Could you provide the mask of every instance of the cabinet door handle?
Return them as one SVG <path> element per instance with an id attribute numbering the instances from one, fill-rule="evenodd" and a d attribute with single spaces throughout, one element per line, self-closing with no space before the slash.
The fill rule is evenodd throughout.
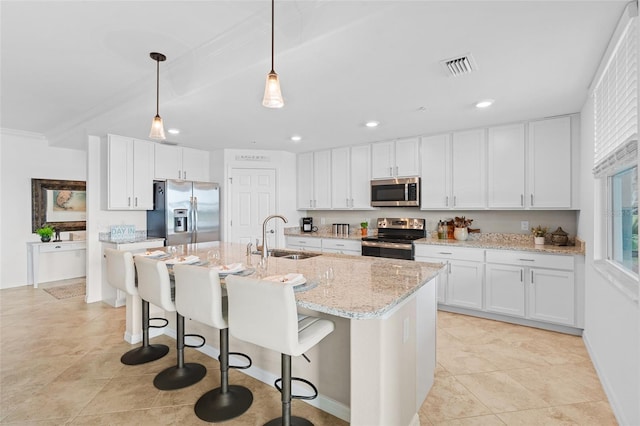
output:
<path id="1" fill-rule="evenodd" d="M 395 174 L 397 177 L 399 173 L 399 169 L 398 166 L 395 166 Z"/>
<path id="2" fill-rule="evenodd" d="M 534 274 L 533 270 L 530 271 L 531 277 L 531 284 L 534 284 Z"/>
<path id="3" fill-rule="evenodd" d="M 178 179 L 181 179 L 182 175 L 181 176 L 181 171 L 179 168 L 178 173 Z"/>
<path id="4" fill-rule="evenodd" d="M 351 199 L 351 207 L 354 207 L 354 199 Z"/>
<path id="5" fill-rule="evenodd" d="M 521 194 L 521 206 L 524 206 L 524 194 Z"/>
<path id="6" fill-rule="evenodd" d="M 344 244 L 336 244 L 337 247 L 344 247 Z"/>
<path id="7" fill-rule="evenodd" d="M 456 197 L 454 194 L 453 201 L 453 205 L 455 208 L 456 204 L 457 200 L 456 201 Z"/>
<path id="8" fill-rule="evenodd" d="M 445 255 L 450 255 L 453 253 L 449 252 L 438 252 L 438 254 Z"/>
<path id="9" fill-rule="evenodd" d="M 183 179 L 185 179 L 186 181 L 187 177 L 187 172 L 185 171 L 183 171 Z"/>
<path id="10" fill-rule="evenodd" d="M 531 259 L 521 258 L 517 260 L 521 261 L 534 262 L 535 260 L 536 259 Z"/>
<path id="11" fill-rule="evenodd" d="M 446 205 L 448 208 L 449 204 L 449 196 L 446 196 Z"/>
<path id="12" fill-rule="evenodd" d="M 128 207 L 132 206 L 131 205 L 131 197 L 128 197 Z"/>
<path id="13" fill-rule="evenodd" d="M 534 196 L 532 192 L 530 195 L 530 205 L 533 206 L 534 204 Z"/>
<path id="14" fill-rule="evenodd" d="M 134 197 L 134 206 L 137 207 L 138 205 L 138 197 Z"/>
<path id="15" fill-rule="evenodd" d="M 393 167 L 389 167 L 389 176 L 393 176 Z"/>
<path id="16" fill-rule="evenodd" d="M 521 274 L 519 275 L 521 276 L 520 279 L 522 283 L 523 281 L 523 269 L 520 269 Z"/>

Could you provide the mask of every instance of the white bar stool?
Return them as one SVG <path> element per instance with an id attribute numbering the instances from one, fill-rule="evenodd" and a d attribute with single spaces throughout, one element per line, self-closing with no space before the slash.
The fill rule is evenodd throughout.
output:
<path id="1" fill-rule="evenodd" d="M 161 390 L 172 390 L 184 388 L 200 381 L 206 374 L 206 369 L 202 364 L 184 362 L 185 333 L 184 324 L 184 317 L 178 313 L 172 299 L 170 279 L 166 263 L 141 256 L 135 256 L 135 263 L 138 275 L 138 289 L 141 297 L 168 312 L 176 312 L 177 334 L 176 340 L 177 350 L 177 365 L 166 369 L 159 373 L 154 379 L 154 386 Z M 204 340 L 202 336 L 194 335 Z M 201 347 L 204 343 L 196 347 Z"/>
<path id="2" fill-rule="evenodd" d="M 229 275 L 225 280 L 228 294 L 229 312 L 229 325 L 232 335 L 237 338 L 281 353 L 281 379 L 276 380 L 275 386 L 280 390 L 282 403 L 282 417 L 271 420 L 266 425 L 270 426 L 283 425 L 313 425 L 307 420 L 299 417 L 291 416 L 291 399 L 314 399 L 318 392 L 310 382 L 291 376 L 291 356 L 299 356 L 314 346 L 334 330 L 334 322 L 324 319 L 309 317 L 299 323 L 293 286 L 289 284 Z M 291 395 L 291 380 L 299 380 L 313 387 L 315 395 L 307 397 Z M 280 380 L 283 387 L 277 386 Z"/>
<path id="3" fill-rule="evenodd" d="M 168 346 L 161 344 L 149 344 L 149 328 L 161 328 L 167 325 L 166 319 L 162 318 L 149 318 L 149 302 L 142 298 L 142 346 L 131 350 L 122 355 L 121 362 L 127 365 L 137 365 L 154 361 L 163 357 L 167 354 L 169 350 Z M 133 257 L 131 252 L 115 250 L 116 249 L 106 248 L 105 252 L 107 267 L 107 279 L 110 285 L 132 296 L 138 296 L 138 291 L 135 281 L 135 269 Z M 156 326 L 149 325 L 151 320 L 162 320 L 165 324 Z"/>
<path id="4" fill-rule="evenodd" d="M 197 266 L 187 265 L 175 265 L 174 269 L 175 281 L 175 301 L 177 312 L 183 316 L 220 330 L 220 354 L 219 358 L 221 378 L 221 386 L 206 393 L 199 398 L 194 408 L 195 413 L 200 419 L 210 422 L 220 422 L 232 419 L 239 416 L 248 410 L 253 401 L 253 395 L 248 388 L 236 385 L 229 385 L 228 372 L 229 368 L 248 368 L 252 365 L 250 358 L 244 354 L 230 353 L 247 358 L 249 362 L 247 366 L 238 367 L 229 365 L 229 330 L 226 318 L 227 310 L 223 298 L 219 276 L 217 271 Z"/>

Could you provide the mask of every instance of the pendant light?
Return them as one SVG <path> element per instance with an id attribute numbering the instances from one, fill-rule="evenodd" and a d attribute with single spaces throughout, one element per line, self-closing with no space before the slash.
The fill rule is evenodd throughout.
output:
<path id="1" fill-rule="evenodd" d="M 262 105 L 268 108 L 282 108 L 284 105 L 284 101 L 281 92 L 278 76 L 274 69 L 274 4 L 275 0 L 272 0 L 272 10 L 271 33 L 271 70 L 267 76 L 265 90 Z"/>
<path id="2" fill-rule="evenodd" d="M 166 60 L 166 56 L 164 54 L 156 52 L 151 52 L 150 56 L 157 64 L 157 80 L 156 95 L 157 93 L 156 102 L 156 114 L 152 122 L 151 130 L 149 136 L 151 139 L 162 140 L 166 139 L 164 128 L 163 121 L 159 114 L 159 63 Z"/>

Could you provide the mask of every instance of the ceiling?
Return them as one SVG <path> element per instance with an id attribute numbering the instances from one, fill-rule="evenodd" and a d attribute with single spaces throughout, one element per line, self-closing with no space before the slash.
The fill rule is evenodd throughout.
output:
<path id="1" fill-rule="evenodd" d="M 44 134 L 52 145 L 82 149 L 87 134 L 102 135 L 111 133 L 147 139 L 155 108 L 156 63 L 148 56 L 153 50 L 164 53 L 168 60 L 160 64 L 160 113 L 167 128 L 180 128 L 179 136 L 168 135 L 170 141 L 196 148 L 274 149 L 300 152 L 579 112 L 586 99 L 589 85 L 627 1 L 409 1 L 277 0 L 275 6 L 275 69 L 280 76 L 285 105 L 281 110 L 261 107 L 265 78 L 270 69 L 271 2 L 228 0 L 204 1 L 4 1 L 0 3 L 1 69 L 0 127 Z M 448 76 L 440 61 L 469 53 L 474 57 L 478 70 L 458 77 Z M 497 100 L 492 107 L 481 111 L 473 105 L 485 97 Z M 381 123 L 375 130 L 364 126 L 369 119 Z M 303 138 L 297 144 L 289 139 L 295 133 Z"/>

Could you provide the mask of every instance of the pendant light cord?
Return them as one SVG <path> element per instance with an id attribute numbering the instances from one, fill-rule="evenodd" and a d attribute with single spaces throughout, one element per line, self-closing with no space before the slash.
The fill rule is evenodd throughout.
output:
<path id="1" fill-rule="evenodd" d="M 271 60 L 272 65 L 271 69 L 271 73 L 274 73 L 274 22 L 274 6 L 275 0 L 272 0 L 272 17 L 271 22 L 272 26 L 271 31 L 271 37 L 272 51 Z"/>
<path id="2" fill-rule="evenodd" d="M 157 96 L 157 109 L 156 116 L 159 116 L 159 62 L 161 62 L 157 59 L 156 58 L 157 66 L 157 92 L 156 90 Z"/>

